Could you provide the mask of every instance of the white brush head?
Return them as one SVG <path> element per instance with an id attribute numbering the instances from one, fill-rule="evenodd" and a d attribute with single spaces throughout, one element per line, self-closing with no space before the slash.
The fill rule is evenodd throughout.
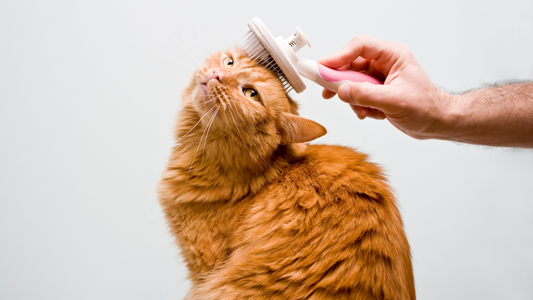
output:
<path id="1" fill-rule="evenodd" d="M 250 31 L 242 38 L 237 41 L 250 58 L 255 60 L 261 65 L 273 71 L 281 80 L 287 92 L 293 89 L 296 93 L 300 93 L 307 88 L 288 55 L 282 49 L 288 47 L 281 47 L 261 21 L 256 17 L 251 20 L 248 24 Z M 309 45 L 303 34 L 298 27 L 298 36 L 303 36 L 305 41 L 302 43 Z M 293 53 L 288 53 L 295 57 Z"/>

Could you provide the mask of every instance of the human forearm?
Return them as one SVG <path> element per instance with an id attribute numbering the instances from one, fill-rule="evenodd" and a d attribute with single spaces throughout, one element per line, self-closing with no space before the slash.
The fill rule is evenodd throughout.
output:
<path id="1" fill-rule="evenodd" d="M 533 83 L 522 83 L 481 89 L 462 95 L 452 96 L 448 114 L 447 139 L 454 141 L 482 145 L 516 147 L 533 148 Z"/>

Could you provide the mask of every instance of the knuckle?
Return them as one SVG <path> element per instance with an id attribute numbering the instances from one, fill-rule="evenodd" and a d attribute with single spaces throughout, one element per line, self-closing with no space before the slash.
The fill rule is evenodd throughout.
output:
<path id="1" fill-rule="evenodd" d="M 396 43 L 396 47 L 404 54 L 410 56 L 412 56 L 412 53 L 410 49 L 405 45 L 400 43 Z"/>
<path id="2" fill-rule="evenodd" d="M 356 41 L 364 40 L 366 37 L 365 35 L 358 35 L 356 36 L 351 40 L 355 42 Z"/>
<path id="3" fill-rule="evenodd" d="M 363 43 L 369 40 L 370 39 L 372 39 L 368 36 L 364 35 L 358 35 L 354 37 L 351 41 L 351 43 Z"/>

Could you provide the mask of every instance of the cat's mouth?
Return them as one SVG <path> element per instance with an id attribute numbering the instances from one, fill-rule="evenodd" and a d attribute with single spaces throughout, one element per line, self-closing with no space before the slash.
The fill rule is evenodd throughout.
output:
<path id="1" fill-rule="evenodd" d="M 215 84 L 221 82 L 217 79 L 212 77 L 208 78 L 205 78 L 205 79 L 201 81 L 201 88 L 207 91 Z"/>
<path id="2" fill-rule="evenodd" d="M 200 88 L 202 93 L 205 98 L 205 101 L 213 100 L 211 99 L 213 96 L 213 90 L 216 85 L 216 82 L 214 82 L 219 80 L 213 79 L 207 79 L 207 80 L 203 82 L 200 84 Z"/>
<path id="3" fill-rule="evenodd" d="M 193 97 L 193 101 L 196 102 L 196 106 L 199 108 L 205 106 L 208 102 L 212 102 L 210 98 L 210 94 L 209 89 L 207 83 L 209 82 L 205 81 L 200 81 L 198 83 L 195 96 Z"/>
<path id="4" fill-rule="evenodd" d="M 228 92 L 224 85 L 217 79 L 210 78 L 200 83 L 199 87 L 200 91 L 198 98 L 197 96 L 198 104 L 209 109 L 218 104 L 222 104 L 224 102 L 225 94 Z"/>

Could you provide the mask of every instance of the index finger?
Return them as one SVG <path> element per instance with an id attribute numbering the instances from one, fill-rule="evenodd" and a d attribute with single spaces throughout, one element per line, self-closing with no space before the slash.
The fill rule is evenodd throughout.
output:
<path id="1" fill-rule="evenodd" d="M 354 38 L 346 45 L 332 55 L 320 59 L 319 63 L 331 68 L 337 68 L 350 63 L 359 57 L 362 57 L 369 60 L 376 60 L 390 63 L 389 70 L 393 63 L 400 56 L 395 50 L 394 43 L 366 36 L 360 35 Z M 388 70 L 379 70 L 383 72 Z M 384 65 L 385 69 L 388 67 Z"/>

